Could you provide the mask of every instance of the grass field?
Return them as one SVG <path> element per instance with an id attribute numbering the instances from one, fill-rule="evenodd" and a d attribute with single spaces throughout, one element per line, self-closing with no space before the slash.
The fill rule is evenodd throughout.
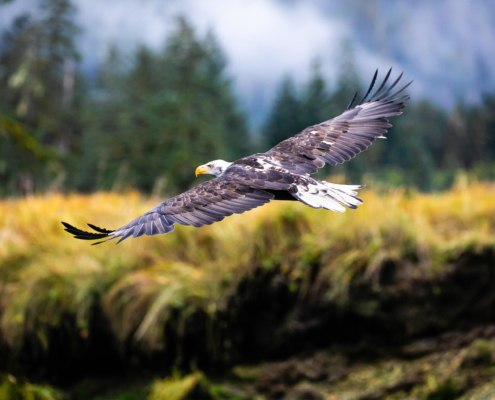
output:
<path id="1" fill-rule="evenodd" d="M 360 193 L 365 205 L 341 214 L 322 210 L 314 210 L 299 203 L 273 203 L 245 214 L 230 217 L 219 223 L 199 229 L 178 226 L 172 234 L 125 241 L 117 246 L 112 242 L 91 247 L 87 241 L 75 240 L 64 231 L 60 221 L 66 221 L 82 228 L 87 222 L 106 228 L 117 228 L 154 207 L 161 200 L 146 198 L 133 191 L 125 194 L 101 193 L 89 195 L 51 194 L 22 199 L 8 199 L 0 202 L 0 339 L 14 354 L 26 345 L 27 337 L 40 353 L 49 346 L 50 332 L 60 327 L 68 315 L 75 319 L 76 331 L 71 333 L 83 339 L 89 336 L 91 310 L 97 302 L 108 321 L 114 340 L 122 345 L 129 342 L 148 350 L 160 350 L 168 346 L 163 328 L 176 310 L 181 310 L 184 319 L 196 310 L 202 310 L 213 319 L 217 313 L 225 310 L 229 299 L 235 294 L 240 282 L 260 270 L 276 270 L 294 285 L 294 291 L 302 293 L 309 288 L 309 271 L 314 264 L 319 266 L 310 288 L 324 287 L 326 298 L 343 305 L 348 301 L 348 289 L 357 273 L 371 277 L 385 261 L 413 262 L 416 268 L 414 273 L 426 278 L 442 275 L 445 265 L 467 251 L 475 253 L 487 248 L 495 248 L 495 184 L 472 182 L 460 178 L 452 191 L 435 194 L 423 194 L 403 189 L 374 191 L 366 188 Z M 22 386 L 24 391 L 37 390 L 35 386 Z M 6 390 L 11 384 L 7 378 L 2 387 Z M 152 391 L 157 399 L 160 385 Z"/>
<path id="2" fill-rule="evenodd" d="M 446 260 L 453 258 L 467 248 L 475 249 L 495 245 L 495 185 L 460 181 L 451 191 L 438 194 L 421 194 L 404 190 L 387 191 L 379 194 L 369 189 L 362 190 L 364 205 L 341 214 L 308 208 L 298 203 L 273 203 L 245 214 L 232 216 L 219 223 L 199 229 L 178 226 L 172 234 L 125 241 L 117 246 L 112 242 L 90 247 L 88 242 L 73 239 L 64 231 L 60 221 L 66 221 L 82 227 L 86 221 L 107 228 L 119 227 L 155 206 L 158 200 L 145 198 L 134 192 L 125 194 L 101 193 L 90 195 L 66 195 L 57 194 L 0 202 L 0 328 L 4 340 L 13 348 L 19 345 L 25 333 L 34 332 L 43 344 L 48 329 L 59 324 L 64 313 L 75 314 L 81 335 L 85 335 L 88 312 L 97 293 L 120 341 L 132 334 L 135 340 L 152 347 L 162 345 L 162 327 L 168 316 L 168 309 L 186 305 L 202 308 L 211 314 L 224 306 L 224 302 L 241 277 L 260 267 L 268 269 L 277 267 L 292 280 L 303 279 L 308 266 L 318 261 L 321 268 L 317 279 L 328 284 L 330 297 L 345 301 L 348 285 L 356 271 L 363 268 L 370 274 L 385 259 L 417 259 L 424 274 L 438 274 Z"/>

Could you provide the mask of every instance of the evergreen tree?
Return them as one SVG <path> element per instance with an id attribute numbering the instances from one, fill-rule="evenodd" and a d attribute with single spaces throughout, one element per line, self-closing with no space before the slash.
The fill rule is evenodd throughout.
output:
<path id="1" fill-rule="evenodd" d="M 102 94 L 102 99 L 94 103 L 90 129 L 85 140 L 87 158 L 98 162 L 98 189 L 120 188 L 124 186 L 133 186 L 145 191 L 158 193 L 165 189 L 170 191 L 186 190 L 195 179 L 194 170 L 198 165 L 216 158 L 232 159 L 249 154 L 247 132 L 243 116 L 238 110 L 233 96 L 230 82 L 225 75 L 225 62 L 220 49 L 212 34 L 200 39 L 186 19 L 178 19 L 176 29 L 167 41 L 164 51 L 158 54 L 144 47 L 139 48 L 130 67 L 120 71 L 109 65 L 115 62 L 116 56 L 109 56 L 101 74 L 99 90 Z M 83 170 L 80 179 L 86 189 L 91 188 L 92 176 Z M 97 152 L 96 160 L 92 155 Z"/>
<path id="2" fill-rule="evenodd" d="M 310 79 L 303 91 L 301 98 L 302 120 L 302 124 L 307 127 L 324 121 L 333 117 L 329 112 L 329 96 L 327 91 L 326 82 L 321 73 L 320 61 L 317 58 L 311 65 L 312 73 Z"/>
<path id="3" fill-rule="evenodd" d="M 44 61 L 47 66 L 43 80 L 45 82 L 47 98 L 45 108 L 43 112 L 52 117 L 44 124 L 47 133 L 46 140 L 57 147 L 61 153 L 65 155 L 69 153 L 72 147 L 78 147 L 81 130 L 78 120 L 78 100 L 76 96 L 76 85 L 81 76 L 77 76 L 76 61 L 80 58 L 75 46 L 75 39 L 79 29 L 74 22 L 75 9 L 69 0 L 42 0 L 40 8 L 42 17 L 40 24 L 42 31 Z"/>
<path id="4" fill-rule="evenodd" d="M 355 65 L 354 48 L 353 43 L 349 40 L 345 40 L 342 44 L 339 56 L 338 55 L 339 69 L 336 85 L 331 94 L 329 102 L 330 114 L 332 118 L 337 116 L 343 113 L 356 92 L 360 92 L 362 87 L 358 71 Z M 347 182 L 359 182 L 362 178 L 363 174 L 370 171 L 370 168 L 373 163 L 370 159 L 374 158 L 380 149 L 378 148 L 372 148 L 365 153 L 353 159 L 352 163 L 348 163 L 332 168 L 331 173 L 345 174 Z"/>
<path id="5" fill-rule="evenodd" d="M 483 111 L 480 117 L 476 122 L 481 126 L 480 129 L 484 132 L 483 134 L 486 139 L 486 152 L 484 161 L 495 160 L 495 93 L 490 94 L 485 94 L 483 98 Z"/>
<path id="6" fill-rule="evenodd" d="M 237 109 L 233 96 L 230 82 L 225 76 L 225 58 L 211 31 L 203 40 L 197 39 L 194 30 L 182 17 L 178 22 L 177 32 L 169 39 L 164 57 L 165 81 L 168 89 L 174 96 L 168 104 L 170 114 L 177 116 L 170 120 L 169 140 L 171 141 L 171 147 L 177 149 L 170 154 L 168 167 L 176 173 L 176 183 L 183 182 L 182 187 L 188 187 L 194 178 L 191 173 L 194 167 L 208 160 L 218 158 L 232 159 L 249 154 L 248 137 L 244 119 Z"/>
<path id="7" fill-rule="evenodd" d="M 353 43 L 349 40 L 345 40 L 342 44 L 338 60 L 339 69 L 336 86 L 331 93 L 330 104 L 333 116 L 340 115 L 345 109 L 356 92 L 361 90 L 362 86 L 358 72 L 355 63 L 354 48 Z"/>
<path id="8" fill-rule="evenodd" d="M 68 154 L 79 138 L 81 128 L 78 122 L 79 117 L 75 93 L 78 79 L 75 64 L 77 57 L 74 40 L 77 28 L 73 21 L 74 10 L 69 0 L 43 0 L 35 17 L 27 15 L 17 18 L 14 22 L 12 28 L 4 33 L 0 51 L 0 87 L 3 99 L 0 103 L 0 118 L 11 122 L 3 124 L 4 135 L 2 141 L 2 150 L 8 148 L 1 156 L 2 162 L 8 166 L 0 178 L 11 193 L 27 193 L 62 183 L 65 173 L 66 160 L 56 154 Z M 47 146 L 54 150 L 32 152 L 32 147 L 40 149 Z M 52 154 L 47 158 L 39 154 Z"/>
<path id="9" fill-rule="evenodd" d="M 387 139 L 382 142 L 382 158 L 379 165 L 386 165 L 397 170 L 404 178 L 397 183 L 415 187 L 424 190 L 432 190 L 434 186 L 434 173 L 441 165 L 445 155 L 443 154 L 446 145 L 447 119 L 445 113 L 427 101 L 422 101 L 416 104 L 412 103 L 408 104 L 404 113 L 398 118 L 394 118 L 392 127 L 387 135 Z M 379 170 L 379 166 L 375 166 L 375 170 Z"/>
<path id="10" fill-rule="evenodd" d="M 493 136 L 487 128 L 488 121 L 493 118 L 489 108 L 489 97 L 485 97 L 482 105 L 470 106 L 459 104 L 450 116 L 447 129 L 449 133 L 450 140 L 446 144 L 446 156 L 447 160 L 446 165 L 451 168 L 460 168 L 467 169 L 471 168 L 477 163 L 490 159 L 491 151 L 491 145 L 493 142 Z"/>
<path id="11" fill-rule="evenodd" d="M 302 115 L 302 106 L 298 98 L 294 82 L 290 76 L 286 76 L 282 82 L 266 123 L 262 131 L 262 135 L 270 148 L 276 145 L 282 141 L 298 133 L 306 127 Z"/>

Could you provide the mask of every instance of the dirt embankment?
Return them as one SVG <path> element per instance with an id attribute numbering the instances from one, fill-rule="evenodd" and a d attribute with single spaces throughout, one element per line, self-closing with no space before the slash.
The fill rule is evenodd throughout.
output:
<path id="1" fill-rule="evenodd" d="M 492 364 L 495 315 L 495 255 L 492 248 L 472 249 L 451 260 L 437 272 L 425 272 L 419 260 L 385 260 L 371 273 L 367 270 L 354 274 L 345 297 L 332 298 L 328 295 L 331 290 L 320 277 L 320 266 L 315 262 L 304 279 L 293 281 L 276 267 L 270 269 L 258 268 L 240 281 L 224 308 L 210 314 L 201 308 L 195 309 L 190 306 L 173 310 L 164 327 L 165 348 L 150 350 L 129 339 L 122 344 L 111 331 L 108 316 L 104 314 L 98 298 L 94 299 L 89 325 L 82 335 L 74 315 L 65 315 L 62 323 L 45 338 L 46 346 L 43 352 L 37 346 L 38 338 L 26 336 L 19 350 L 14 351 L 4 344 L 1 351 L 2 369 L 37 380 L 48 380 L 55 384 L 68 384 L 85 376 L 122 375 L 138 371 L 166 374 L 176 367 L 185 372 L 199 369 L 220 382 L 231 381 L 247 397 L 262 393 L 267 398 L 279 398 L 292 395 L 296 398 L 321 398 L 320 393 L 339 393 L 356 384 L 355 379 L 367 386 L 364 399 L 379 399 L 399 392 L 409 393 L 415 388 L 424 387 L 432 393 L 451 390 L 457 396 L 494 378 L 495 370 L 486 371 Z M 372 390 L 365 378 L 355 378 L 363 373 L 376 377 L 378 386 Z M 449 364 L 453 366 L 450 374 L 445 374 Z"/>

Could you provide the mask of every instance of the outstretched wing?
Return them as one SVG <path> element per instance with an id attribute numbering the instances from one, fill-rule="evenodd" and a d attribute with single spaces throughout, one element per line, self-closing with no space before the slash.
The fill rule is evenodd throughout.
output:
<path id="1" fill-rule="evenodd" d="M 247 183 L 240 183 L 232 176 L 223 176 L 203 183 L 184 193 L 170 199 L 160 204 L 155 208 L 126 225 L 114 231 L 104 229 L 88 224 L 96 233 L 85 232 L 67 223 L 62 222 L 68 232 L 74 235 L 76 239 L 91 240 L 107 238 L 111 239 L 120 238 L 119 242 L 131 236 L 136 238 L 145 234 L 149 236 L 168 233 L 174 230 L 174 223 L 199 227 L 223 220 L 227 216 L 234 214 L 239 214 L 267 203 L 274 198 L 273 194 L 263 190 L 251 188 Z"/>
<path id="2" fill-rule="evenodd" d="M 307 128 L 300 133 L 280 143 L 267 152 L 246 158 L 254 157 L 264 163 L 299 174 L 312 174 L 327 163 L 331 165 L 337 165 L 350 160 L 370 146 L 374 140 L 383 136 L 391 126 L 386 118 L 402 114 L 402 110 L 405 106 L 404 102 L 408 100 L 410 96 L 400 96 L 400 93 L 410 85 L 412 81 L 397 91 L 393 92 L 394 88 L 401 79 L 402 73 L 391 86 L 385 86 L 392 70 L 390 69 L 381 85 L 370 98 L 366 101 L 372 90 L 375 83 L 378 71 L 376 71 L 371 84 L 365 96 L 354 108 L 350 109 L 355 99 L 355 95 L 345 112 L 337 117 L 322 123 Z M 242 158 L 240 163 L 245 163 Z"/>

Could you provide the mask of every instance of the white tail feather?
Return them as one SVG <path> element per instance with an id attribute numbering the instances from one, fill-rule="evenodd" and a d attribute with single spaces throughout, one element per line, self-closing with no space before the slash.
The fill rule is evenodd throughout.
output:
<path id="1" fill-rule="evenodd" d="M 345 207 L 344 206 L 355 209 L 359 205 L 364 203 L 360 198 L 355 197 L 357 194 L 356 190 L 361 189 L 364 185 L 343 185 L 320 181 L 316 181 L 316 184 L 311 184 L 306 187 L 301 187 L 293 196 L 305 204 L 316 209 L 322 208 L 338 212 L 345 212 Z"/>

